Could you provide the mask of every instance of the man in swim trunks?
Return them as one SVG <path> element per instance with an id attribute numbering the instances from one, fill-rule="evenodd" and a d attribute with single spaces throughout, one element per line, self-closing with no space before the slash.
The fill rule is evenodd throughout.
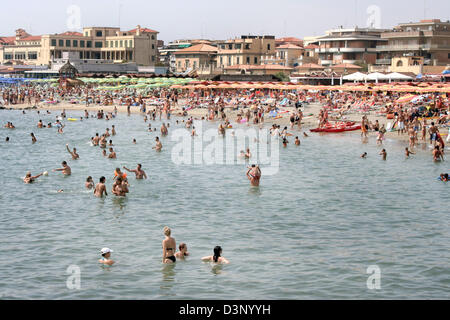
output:
<path id="1" fill-rule="evenodd" d="M 55 171 L 62 171 L 62 173 L 66 176 L 72 175 L 71 174 L 71 168 L 68 166 L 66 161 L 63 161 L 62 164 L 63 168 L 55 169 L 52 170 Z"/>
<path id="2" fill-rule="evenodd" d="M 142 168 L 141 164 L 138 164 L 136 169 L 132 170 L 129 169 L 124 166 L 122 167 L 129 172 L 134 172 L 136 176 L 136 179 L 143 179 L 143 178 L 147 179 L 146 173 L 145 172 Z"/>
<path id="3" fill-rule="evenodd" d="M 107 193 L 105 183 L 106 179 L 103 175 L 99 180 L 99 182 L 95 187 L 94 191 L 94 195 L 97 197 L 102 197 L 104 193 L 106 197 L 107 195 Z"/>
<path id="4" fill-rule="evenodd" d="M 437 127 L 436 127 L 434 122 L 431 122 L 431 127 L 429 128 L 430 140 L 430 144 L 434 143 L 433 144 L 434 146 L 436 145 L 437 137 L 437 135 L 439 131 Z"/>
<path id="5" fill-rule="evenodd" d="M 127 184 L 121 177 L 118 177 L 113 185 L 112 189 L 112 193 L 117 196 L 121 196 L 125 197 L 127 192 L 129 192 Z"/>
<path id="6" fill-rule="evenodd" d="M 382 149 L 381 153 L 380 151 L 380 155 L 382 155 L 382 159 L 385 160 L 386 160 L 387 156 L 387 153 L 385 149 Z"/>
<path id="7" fill-rule="evenodd" d="M 67 151 L 71 154 L 72 158 L 72 160 L 76 160 L 79 159 L 79 156 L 76 151 L 76 148 L 73 148 L 73 151 L 70 151 L 68 144 L 66 144 Z"/>

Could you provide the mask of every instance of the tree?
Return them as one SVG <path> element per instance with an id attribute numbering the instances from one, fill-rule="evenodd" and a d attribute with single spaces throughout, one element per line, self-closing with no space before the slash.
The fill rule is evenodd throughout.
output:
<path id="1" fill-rule="evenodd" d="M 356 61 L 354 64 L 361 67 L 363 68 L 359 71 L 364 72 L 368 72 L 368 64 L 362 61 Z"/>
<path id="2" fill-rule="evenodd" d="M 289 76 L 288 76 L 284 73 L 280 71 L 281 72 L 276 73 L 274 76 L 280 80 L 280 81 L 287 82 L 290 80 Z"/>

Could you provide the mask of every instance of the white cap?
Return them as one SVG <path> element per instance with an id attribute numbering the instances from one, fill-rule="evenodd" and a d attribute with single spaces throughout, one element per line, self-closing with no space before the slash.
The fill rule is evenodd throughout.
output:
<path id="1" fill-rule="evenodd" d="M 109 248 L 104 248 L 100 250 L 101 254 L 104 254 L 109 253 L 114 251 Z"/>

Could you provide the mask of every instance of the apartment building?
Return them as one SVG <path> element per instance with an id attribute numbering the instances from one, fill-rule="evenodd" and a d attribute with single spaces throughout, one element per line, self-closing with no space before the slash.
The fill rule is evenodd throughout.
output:
<path id="1" fill-rule="evenodd" d="M 371 64 L 375 63 L 378 57 L 377 47 L 387 43 L 387 39 L 381 37 L 382 33 L 389 30 L 384 29 L 362 28 L 357 27 L 346 29 L 342 28 L 330 30 L 326 32 L 326 35 L 316 38 L 315 42 L 319 47 L 315 49 L 319 59 L 319 63 L 324 66 L 329 66 L 337 64 L 345 64 L 364 63 Z"/>
<path id="2" fill-rule="evenodd" d="M 442 22 L 438 19 L 432 19 L 430 20 L 422 20 L 418 22 L 402 23 L 395 27 L 391 31 L 382 33 L 381 38 L 386 42 L 377 46 L 377 50 L 379 54 L 380 58 L 375 64 L 381 66 L 391 66 L 393 58 L 406 57 L 420 57 L 424 59 L 408 59 L 415 65 L 422 64 L 426 66 L 444 66 L 450 63 L 450 21 Z M 391 67 L 403 67 L 406 61 L 405 59 L 396 59 L 396 63 L 399 64 Z"/>
<path id="3" fill-rule="evenodd" d="M 174 52 L 175 60 L 175 71 L 179 73 L 183 73 L 188 72 L 199 69 L 207 70 L 211 70 L 215 69 L 216 65 L 216 58 L 218 49 L 215 47 L 204 43 L 200 43 Z"/>
<path id="4" fill-rule="evenodd" d="M 217 46 L 218 50 L 217 55 L 217 63 L 218 67 L 222 68 L 230 66 L 243 64 L 250 65 L 260 65 L 262 60 L 267 59 L 276 54 L 275 47 L 275 37 L 270 35 L 258 36 L 247 35 L 240 38 L 222 41 L 217 41 Z"/>

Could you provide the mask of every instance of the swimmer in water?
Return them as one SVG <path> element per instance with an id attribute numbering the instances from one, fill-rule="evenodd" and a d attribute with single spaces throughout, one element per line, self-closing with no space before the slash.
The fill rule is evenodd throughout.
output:
<path id="1" fill-rule="evenodd" d="M 10 138 L 8 137 L 6 137 L 5 142 L 9 142 L 10 140 Z"/>
<path id="2" fill-rule="evenodd" d="M 152 149 L 154 149 L 158 152 L 160 152 L 162 148 L 162 145 L 159 139 L 159 137 L 156 137 L 155 142 L 156 140 L 156 144 L 154 148 L 153 146 Z"/>
<path id="3" fill-rule="evenodd" d="M 405 156 L 408 158 L 410 154 L 415 154 L 415 153 L 409 150 L 407 146 L 405 149 Z"/>
<path id="4" fill-rule="evenodd" d="M 70 145 L 66 144 L 66 148 L 69 153 L 71 154 L 72 158 L 72 160 L 76 160 L 79 159 L 79 156 L 76 151 L 76 148 L 73 148 L 73 151 L 70 151 L 69 146 Z"/>
<path id="5" fill-rule="evenodd" d="M 112 131 L 111 132 L 112 136 L 115 136 L 117 134 L 115 129 L 115 125 L 112 125 Z"/>
<path id="6" fill-rule="evenodd" d="M 282 140 L 283 146 L 283 147 L 287 147 L 287 143 L 289 143 L 289 142 L 284 136 L 283 138 L 283 142 Z"/>
<path id="7" fill-rule="evenodd" d="M 99 259 L 99 263 L 100 263 L 111 266 L 112 265 L 116 262 L 110 258 L 111 256 L 111 252 L 113 252 L 114 251 L 108 248 L 102 248 L 100 252 L 103 258 Z"/>
<path id="8" fill-rule="evenodd" d="M 32 138 L 32 142 L 33 144 L 37 142 L 37 140 L 34 134 L 35 133 L 32 133 L 30 134 Z"/>
<path id="9" fill-rule="evenodd" d="M 301 143 L 297 135 L 295 138 L 295 142 L 294 142 L 296 146 L 300 146 Z"/>
<path id="10" fill-rule="evenodd" d="M 171 236 L 171 230 L 170 228 L 166 226 L 163 230 L 165 237 L 166 238 L 162 241 L 162 245 L 163 253 L 162 262 L 167 264 L 175 263 L 176 261 L 175 253 L 176 243 L 175 239 Z"/>
<path id="11" fill-rule="evenodd" d="M 249 148 L 247 148 L 246 153 L 244 155 L 245 158 L 247 159 L 251 158 L 252 155 Z"/>
<path id="12" fill-rule="evenodd" d="M 247 168 L 249 169 L 246 174 L 248 178 L 250 181 L 251 185 L 256 187 L 259 186 L 260 183 L 261 173 L 259 166 L 253 164 L 252 167 Z"/>
<path id="13" fill-rule="evenodd" d="M 309 137 L 310 136 L 305 133 L 307 132 L 303 132 L 303 134 L 305 137 Z"/>
<path id="14" fill-rule="evenodd" d="M 131 172 L 135 173 L 136 177 L 136 179 L 143 179 L 143 178 L 147 179 L 147 176 L 144 170 L 142 170 L 142 168 L 141 164 L 138 164 L 136 169 L 132 170 L 129 169 L 124 166 L 122 167 L 129 172 Z"/>
<path id="15" fill-rule="evenodd" d="M 34 180 L 35 180 L 44 174 L 42 173 L 35 176 L 33 176 L 32 177 L 31 172 L 27 172 L 25 178 L 24 176 L 23 180 L 26 184 L 30 184 L 34 182 Z"/>
<path id="16" fill-rule="evenodd" d="M 109 148 L 110 154 L 108 156 L 109 159 L 115 159 L 117 158 L 116 153 L 113 149 L 112 147 Z"/>
<path id="17" fill-rule="evenodd" d="M 387 153 L 385 149 L 381 149 L 383 150 L 380 152 L 380 155 L 382 155 L 382 160 L 386 160 L 387 156 Z"/>
<path id="18" fill-rule="evenodd" d="M 179 246 L 179 253 L 178 251 L 175 255 L 175 257 L 180 260 L 185 260 L 185 257 L 189 256 L 189 252 L 187 252 L 187 245 L 185 243 L 181 243 Z"/>
<path id="19" fill-rule="evenodd" d="M 203 257 L 202 260 L 204 262 L 212 262 L 220 264 L 228 264 L 229 262 L 227 259 L 221 256 L 222 252 L 222 248 L 219 246 L 217 246 L 213 249 L 214 255 L 212 256 Z"/>
<path id="20" fill-rule="evenodd" d="M 367 156 L 367 152 L 365 152 L 359 157 L 364 158 L 368 157 Z"/>
<path id="21" fill-rule="evenodd" d="M 107 157 L 107 152 L 104 148 L 102 151 L 102 155 L 106 157 Z"/>
<path id="22" fill-rule="evenodd" d="M 449 176 L 448 173 L 441 173 L 440 176 L 440 180 L 446 182 L 450 181 L 449 180 Z"/>
<path id="23" fill-rule="evenodd" d="M 94 191 L 94 195 L 97 197 L 102 197 L 104 193 L 106 197 L 108 195 L 106 189 L 105 183 L 106 179 L 103 175 L 99 180 L 99 182 L 95 187 Z"/>
<path id="24" fill-rule="evenodd" d="M 127 192 L 128 193 L 129 193 L 128 186 L 127 188 L 127 184 L 121 177 L 117 177 L 117 178 L 114 183 L 112 189 L 112 193 L 117 196 L 121 196 L 125 197 Z"/>
<path id="25" fill-rule="evenodd" d="M 66 176 L 72 175 L 71 174 L 71 168 L 68 166 L 66 161 L 63 161 L 62 164 L 63 168 L 55 169 L 52 170 L 55 171 L 62 171 L 62 173 Z"/>
<path id="26" fill-rule="evenodd" d="M 88 189 L 92 189 L 94 186 L 93 178 L 90 176 L 88 176 L 85 183 L 85 187 Z"/>
<path id="27" fill-rule="evenodd" d="M 138 143 L 136 141 L 136 139 L 133 139 L 132 143 L 134 144 Z"/>

